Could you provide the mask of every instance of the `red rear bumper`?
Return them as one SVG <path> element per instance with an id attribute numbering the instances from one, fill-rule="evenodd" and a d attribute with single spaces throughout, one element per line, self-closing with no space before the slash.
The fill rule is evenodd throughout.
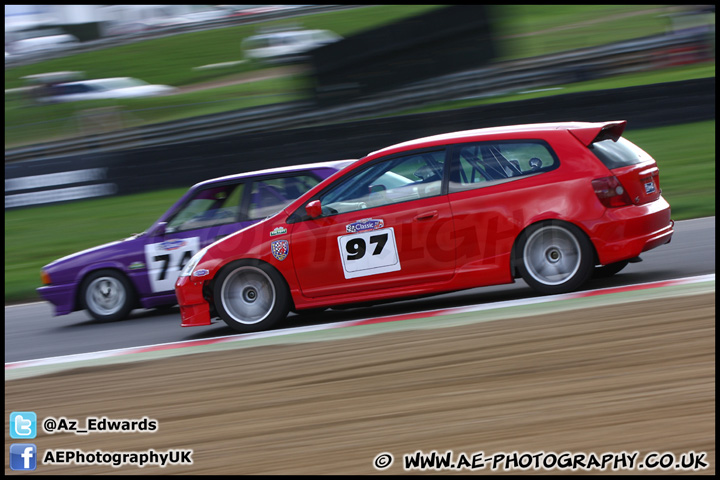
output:
<path id="1" fill-rule="evenodd" d="M 670 217 L 671 212 L 669 205 L 662 197 L 651 203 L 639 206 L 633 206 L 607 210 L 602 222 L 596 223 L 592 228 L 590 234 L 597 251 L 600 263 L 604 265 L 636 257 L 643 252 L 670 242 L 674 231 L 674 223 Z"/>

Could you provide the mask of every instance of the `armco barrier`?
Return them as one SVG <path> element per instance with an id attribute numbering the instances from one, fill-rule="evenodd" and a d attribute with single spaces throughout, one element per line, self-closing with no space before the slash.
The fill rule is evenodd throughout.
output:
<path id="1" fill-rule="evenodd" d="M 559 121 L 588 121 L 627 120 L 629 130 L 715 119 L 715 82 L 714 78 L 571 94 L 446 111 L 384 118 L 270 132 L 262 132 L 195 141 L 178 144 L 111 152 L 75 155 L 52 159 L 12 162 L 5 165 L 5 209 L 59 201 L 67 201 L 96 196 L 128 194 L 174 187 L 186 187 L 208 178 L 235 173 L 301 163 L 347 158 L 358 158 L 385 146 L 423 136 L 461 130 L 501 125 Z"/>

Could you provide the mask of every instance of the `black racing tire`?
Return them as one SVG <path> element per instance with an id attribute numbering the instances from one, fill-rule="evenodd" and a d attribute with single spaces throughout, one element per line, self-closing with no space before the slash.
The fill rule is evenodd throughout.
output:
<path id="1" fill-rule="evenodd" d="M 288 287 L 282 275 L 274 268 L 267 264 L 250 260 L 238 260 L 225 266 L 215 280 L 213 288 L 215 307 L 220 318 L 235 331 L 242 333 L 256 332 L 270 329 L 286 318 L 291 306 L 291 301 Z"/>
<path id="2" fill-rule="evenodd" d="M 126 319 L 136 304 L 136 293 L 128 278 L 122 273 L 116 270 L 104 269 L 90 273 L 83 281 L 80 288 L 80 300 L 82 305 L 95 320 L 102 322 L 109 322 Z"/>
<path id="3" fill-rule="evenodd" d="M 600 266 L 595 267 L 592 274 L 593 278 L 607 278 L 612 276 L 616 274 L 626 267 L 629 263 L 628 259 L 606 265 Z"/>
<path id="4" fill-rule="evenodd" d="M 582 286 L 590 277 L 594 268 L 594 249 L 589 239 L 578 227 L 563 221 L 547 221 L 530 226 L 519 237 L 516 251 L 517 267 L 522 277 L 530 287 L 542 294 L 558 294 L 573 291 Z"/>

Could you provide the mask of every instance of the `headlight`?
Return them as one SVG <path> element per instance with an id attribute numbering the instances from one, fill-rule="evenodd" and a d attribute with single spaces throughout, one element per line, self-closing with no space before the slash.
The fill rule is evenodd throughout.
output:
<path id="1" fill-rule="evenodd" d="M 180 276 L 190 276 L 192 272 L 197 266 L 202 259 L 209 247 L 205 247 L 193 256 L 190 260 L 183 268 L 180 273 Z"/>

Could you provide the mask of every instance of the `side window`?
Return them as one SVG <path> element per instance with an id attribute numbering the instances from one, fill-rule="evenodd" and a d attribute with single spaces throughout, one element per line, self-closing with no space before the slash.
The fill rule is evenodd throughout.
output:
<path id="1" fill-rule="evenodd" d="M 553 170 L 559 166 L 558 158 L 546 142 L 537 140 L 525 140 L 527 141 L 483 142 L 457 145 L 454 149 L 450 175 L 449 192 L 454 192 L 494 185 Z"/>
<path id="2" fill-rule="evenodd" d="M 299 197 L 319 182 L 315 177 L 308 175 L 299 175 L 301 176 L 286 177 L 269 179 L 253 182 L 252 186 L 248 216 L 252 220 L 265 218 L 278 212 L 289 203 Z"/>
<path id="3" fill-rule="evenodd" d="M 320 200 L 325 214 L 334 214 L 343 213 L 440 195 L 444 173 L 445 149 L 437 151 L 414 153 L 372 164 L 352 174 L 337 186 L 322 196 Z"/>
<path id="4" fill-rule="evenodd" d="M 239 207 L 245 184 L 234 184 L 208 188 L 198 191 L 168 223 L 167 232 L 171 233 L 215 226 L 240 221 L 239 214 Z"/>

